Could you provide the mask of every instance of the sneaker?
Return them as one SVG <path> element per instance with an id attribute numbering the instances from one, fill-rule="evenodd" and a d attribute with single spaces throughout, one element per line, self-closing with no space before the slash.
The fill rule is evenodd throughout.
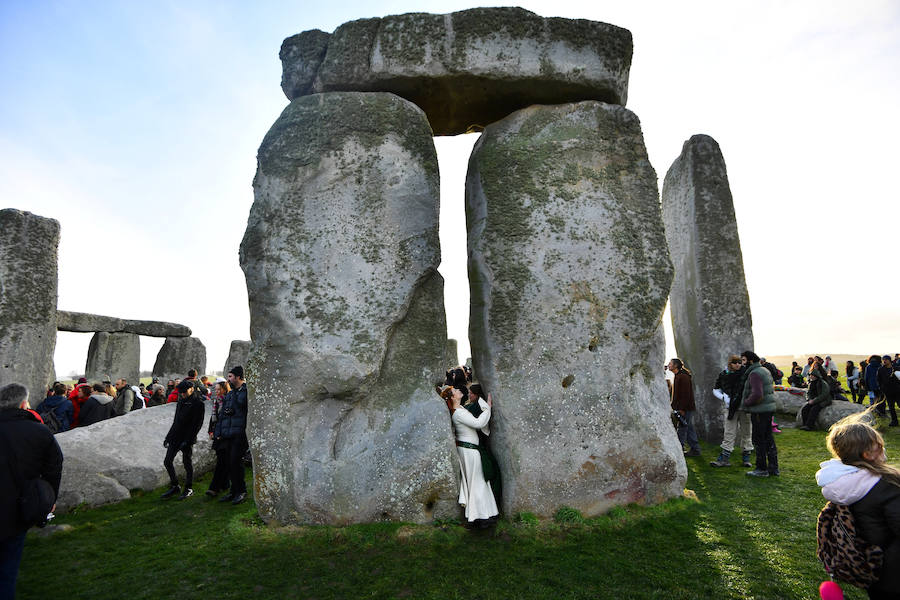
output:
<path id="1" fill-rule="evenodd" d="M 192 488 L 185 488 L 183 492 L 177 499 L 179 500 L 183 500 L 193 495 L 193 491 Z"/>
<path id="2" fill-rule="evenodd" d="M 699 449 L 694 449 L 684 453 L 685 458 L 686 457 L 697 457 L 701 456 L 701 453 Z"/>
<path id="3" fill-rule="evenodd" d="M 232 501 L 234 499 L 235 495 L 229 492 L 220 498 L 219 501 L 223 503 Z"/>
<path id="4" fill-rule="evenodd" d="M 777 470 L 777 469 L 773 471 L 769 471 L 769 476 L 779 476 L 780 474 L 780 470 Z"/>
<path id="5" fill-rule="evenodd" d="M 742 466 L 748 468 L 753 466 L 753 465 L 750 460 L 750 454 L 749 452 L 742 454 Z"/>
<path id="6" fill-rule="evenodd" d="M 234 496 L 234 497 L 231 502 L 233 505 L 237 505 L 242 503 L 245 501 L 246 497 L 246 492 L 242 492 Z"/>
<path id="7" fill-rule="evenodd" d="M 165 492 L 159 497 L 162 499 L 168 499 L 180 492 L 180 488 L 178 485 L 174 485 Z"/>
<path id="8" fill-rule="evenodd" d="M 768 471 L 765 470 L 755 469 L 747 472 L 746 475 L 756 477 L 767 477 L 770 475 Z"/>
<path id="9" fill-rule="evenodd" d="M 730 467 L 730 457 L 725 455 L 724 453 L 720 453 L 716 460 L 710 462 L 710 466 L 715 467 Z"/>

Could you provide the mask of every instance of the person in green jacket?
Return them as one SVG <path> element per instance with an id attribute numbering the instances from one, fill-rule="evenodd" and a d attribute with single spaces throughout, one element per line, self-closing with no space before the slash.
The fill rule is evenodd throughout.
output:
<path id="1" fill-rule="evenodd" d="M 816 370 L 811 370 L 809 376 L 810 381 L 807 393 L 808 402 L 801 409 L 801 415 L 802 425 L 797 428 L 808 431 L 815 428 L 816 421 L 821 410 L 832 403 L 832 396 L 831 389 L 827 382 L 820 376 L 822 371 Z"/>
<path id="2" fill-rule="evenodd" d="M 748 349 L 741 354 L 742 362 L 746 369 L 742 379 L 743 383 L 742 408 L 750 413 L 753 445 L 756 451 L 756 468 L 746 474 L 751 476 L 760 477 L 779 476 L 777 448 L 775 444 L 771 423 L 775 408 L 773 379 L 771 373 L 761 365 L 759 356 Z"/>

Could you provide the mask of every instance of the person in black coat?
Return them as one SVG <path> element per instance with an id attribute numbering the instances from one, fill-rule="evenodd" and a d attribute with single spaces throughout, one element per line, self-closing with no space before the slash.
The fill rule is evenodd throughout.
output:
<path id="1" fill-rule="evenodd" d="M 230 502 L 234 504 L 241 504 L 246 498 L 247 488 L 246 488 L 243 458 L 248 448 L 248 442 L 246 432 L 248 399 L 246 383 L 243 378 L 244 373 L 242 366 L 235 366 L 228 372 L 227 379 L 232 389 L 225 397 L 214 428 L 214 437 L 217 448 L 221 448 L 223 453 L 227 447 L 229 469 L 230 491 L 218 501 L 223 502 Z"/>
<path id="2" fill-rule="evenodd" d="M 199 390 L 195 388 L 193 380 L 183 380 L 176 388 L 179 393 L 173 422 L 163 444 L 167 451 L 164 461 L 164 465 L 170 478 L 171 487 L 160 496 L 164 499 L 169 498 L 180 492 L 179 500 L 183 500 L 193 495 L 192 482 L 193 478 L 192 455 L 193 445 L 196 441 L 196 437 L 202 426 L 205 414 L 204 401 L 204 396 Z M 177 476 L 173 464 L 174 456 L 181 451 L 185 472 L 185 480 L 183 492 L 179 487 Z"/>
<path id="3" fill-rule="evenodd" d="M 13 383 L 0 388 L 0 464 L 0 598 L 14 598 L 16 580 L 27 528 L 20 523 L 17 503 L 20 481 L 41 478 L 51 485 L 55 496 L 59 494 L 63 457 L 59 446 L 50 430 L 38 421 L 27 409 L 28 390 L 20 384 Z"/>
<path id="4" fill-rule="evenodd" d="M 900 380 L 895 376 L 892 362 L 889 355 L 882 356 L 882 365 L 878 370 L 876 374 L 878 385 L 884 395 L 891 418 L 889 426 L 894 427 L 898 426 L 898 419 L 896 411 L 896 406 L 900 401 Z"/>

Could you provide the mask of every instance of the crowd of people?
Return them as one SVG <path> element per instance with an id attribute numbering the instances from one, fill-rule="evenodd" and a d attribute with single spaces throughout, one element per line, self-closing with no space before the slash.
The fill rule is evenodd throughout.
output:
<path id="1" fill-rule="evenodd" d="M 161 499 L 177 498 L 183 500 L 193 495 L 193 448 L 205 418 L 205 403 L 212 402 L 213 406 L 207 429 L 216 457 L 213 479 L 206 494 L 213 498 L 224 492 L 219 501 L 237 505 L 246 501 L 245 463 L 249 447 L 246 433 L 247 413 L 247 389 L 242 366 L 234 366 L 224 378 L 216 379 L 211 390 L 208 377 L 198 377 L 196 370 L 191 369 L 183 380 L 171 380 L 169 390 L 155 380 L 147 390 L 142 386 L 130 386 L 125 378 L 118 379 L 114 386 L 108 381 L 91 384 L 81 380 L 73 387 L 56 381 L 35 409 L 31 408 L 27 388 L 14 382 L 0 388 L 0 447 L 4 461 L 0 459 L 0 599 L 13 598 L 26 532 L 31 526 L 46 523 L 52 516 L 61 481 L 63 454 L 55 438 L 55 434 L 168 402 L 176 402 L 172 424 L 162 442 L 165 452 L 163 464 L 170 479 L 170 486 Z M 30 494 L 33 482 L 45 482 L 54 501 L 38 522 L 23 516 L 23 507 L 34 501 Z M 182 487 L 179 483 L 173 460 L 180 451 L 186 473 Z"/>

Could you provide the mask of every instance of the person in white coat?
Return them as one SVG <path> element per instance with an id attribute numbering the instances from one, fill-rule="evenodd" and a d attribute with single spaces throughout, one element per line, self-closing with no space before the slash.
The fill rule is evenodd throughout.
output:
<path id="1" fill-rule="evenodd" d="M 491 416 L 492 401 L 478 400 L 482 412 L 477 418 L 468 410 L 462 408 L 463 393 L 458 389 L 447 387 L 441 393 L 450 410 L 460 464 L 460 486 L 458 502 L 465 508 L 465 517 L 469 523 L 492 520 L 498 516 L 499 512 L 490 483 L 485 477 L 482 460 L 482 449 L 479 445 L 478 430 L 486 430 Z"/>

